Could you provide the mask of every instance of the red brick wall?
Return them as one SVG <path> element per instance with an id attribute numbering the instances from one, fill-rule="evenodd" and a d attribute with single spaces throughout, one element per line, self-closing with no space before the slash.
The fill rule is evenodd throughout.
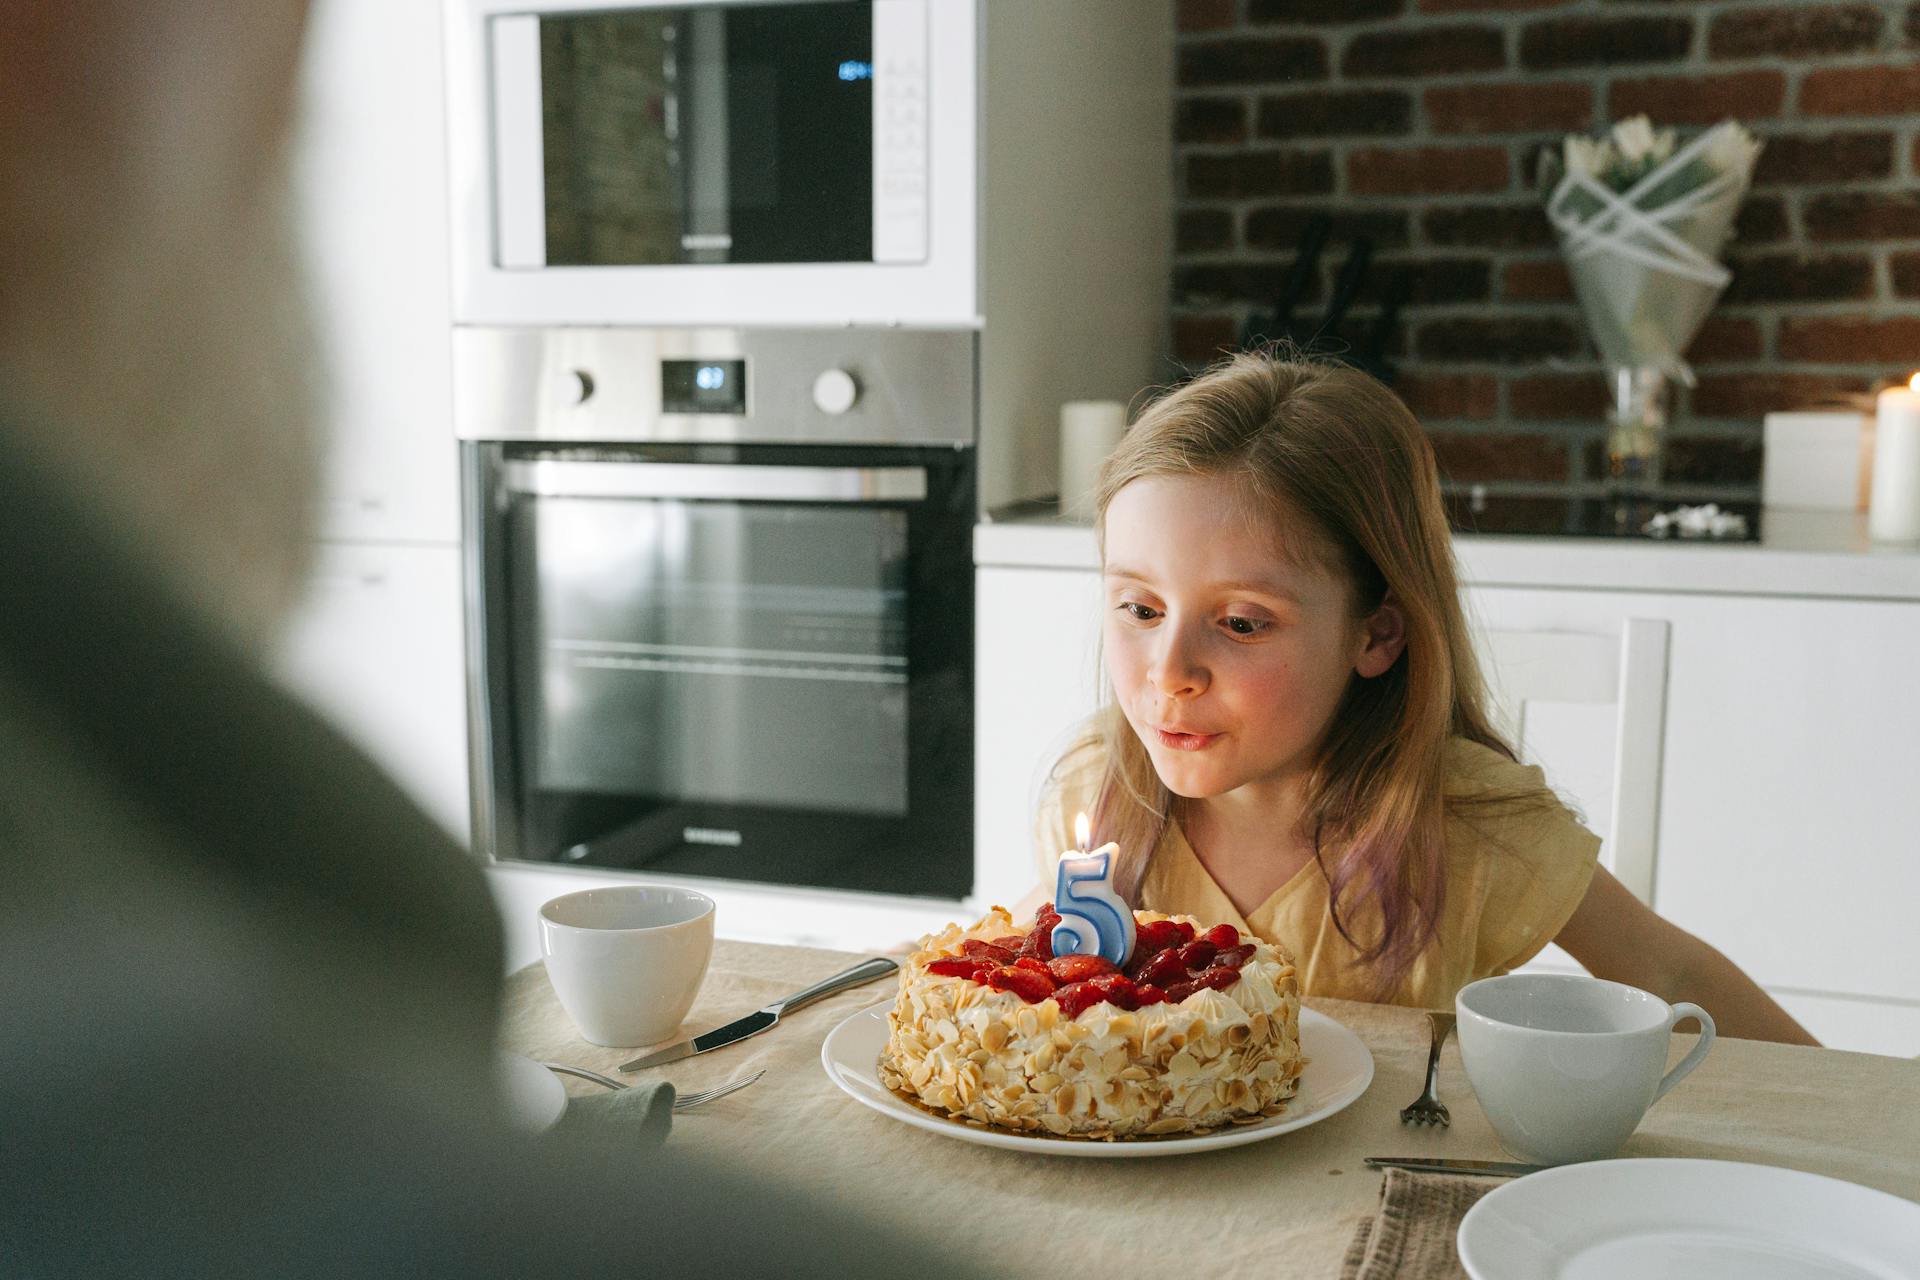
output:
<path id="1" fill-rule="evenodd" d="M 1390 267 L 1411 267 L 1414 291 L 1394 334 L 1399 389 L 1428 426 L 1452 486 L 1486 483 L 1494 493 L 1580 491 L 1604 473 L 1604 386 L 1532 180 L 1541 145 L 1645 111 L 1657 125 L 1702 126 L 1732 115 L 1767 142 L 1727 260 L 1735 278 L 1688 354 L 1700 384 L 1677 398 L 1666 473 L 1676 496 L 1751 497 L 1758 488 L 1760 419 L 1766 410 L 1832 404 L 1920 366 L 1920 4 L 1742 0 L 1175 0 L 1179 36 L 1175 98 L 1177 218 L 1172 340 L 1180 360 L 1197 365 L 1236 341 L 1249 310 L 1269 307 L 1285 279 L 1302 223 L 1318 209 L 1335 221 L 1311 302 L 1295 314 L 1308 328 L 1354 233 L 1374 237 L 1377 264 L 1346 329 L 1362 328 Z"/>

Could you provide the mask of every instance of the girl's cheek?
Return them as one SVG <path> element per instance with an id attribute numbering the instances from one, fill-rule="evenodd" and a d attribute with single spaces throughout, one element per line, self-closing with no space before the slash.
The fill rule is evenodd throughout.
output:
<path id="1" fill-rule="evenodd" d="M 1295 663 L 1275 653 L 1274 655 L 1264 655 L 1262 660 L 1247 664 L 1238 674 L 1237 685 L 1243 697 L 1255 703 L 1283 707 L 1297 700 L 1300 692 L 1300 681 Z"/>
<path id="2" fill-rule="evenodd" d="M 1139 654 L 1130 637 L 1111 628 L 1103 639 L 1104 662 L 1110 679 L 1118 692 L 1125 696 L 1137 687 L 1141 676 L 1142 668 Z"/>

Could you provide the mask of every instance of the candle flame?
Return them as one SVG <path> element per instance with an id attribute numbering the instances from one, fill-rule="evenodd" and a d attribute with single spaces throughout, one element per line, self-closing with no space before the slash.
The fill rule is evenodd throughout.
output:
<path id="1" fill-rule="evenodd" d="M 1920 372 L 1916 372 L 1911 378 L 1909 384 L 1911 389 L 1920 394 Z"/>
<path id="2" fill-rule="evenodd" d="M 1090 831 L 1090 824 L 1087 814 L 1083 811 L 1076 816 L 1074 826 L 1077 848 L 1083 852 L 1089 847 Z"/>

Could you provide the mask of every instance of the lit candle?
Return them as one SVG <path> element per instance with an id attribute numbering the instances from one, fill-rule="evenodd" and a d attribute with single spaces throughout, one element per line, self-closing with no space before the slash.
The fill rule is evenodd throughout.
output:
<path id="1" fill-rule="evenodd" d="M 1111 841 L 1090 854 L 1085 851 L 1089 838 L 1089 824 L 1084 812 L 1077 817 L 1075 827 L 1078 848 L 1062 854 L 1058 864 L 1054 911 L 1061 917 L 1050 936 L 1054 955 L 1099 954 L 1116 965 L 1124 965 L 1132 950 L 1136 935 L 1132 911 L 1115 892 L 1112 884 L 1113 862 L 1119 847 Z"/>
<path id="2" fill-rule="evenodd" d="M 1890 388 L 1879 393 L 1869 519 L 1870 537 L 1877 541 L 1902 542 L 1920 541 L 1920 374 L 1915 374 L 1908 386 Z"/>

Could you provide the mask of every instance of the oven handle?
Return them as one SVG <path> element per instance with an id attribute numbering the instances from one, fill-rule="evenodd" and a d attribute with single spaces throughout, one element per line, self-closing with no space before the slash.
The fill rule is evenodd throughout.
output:
<path id="1" fill-rule="evenodd" d="M 508 461 L 501 466 L 502 481 L 508 492 L 541 496 L 661 498 L 804 502 L 917 501 L 927 497 L 927 471 L 920 467 L 847 468 L 742 464 L 699 464 L 587 461 L 547 459 Z"/>

